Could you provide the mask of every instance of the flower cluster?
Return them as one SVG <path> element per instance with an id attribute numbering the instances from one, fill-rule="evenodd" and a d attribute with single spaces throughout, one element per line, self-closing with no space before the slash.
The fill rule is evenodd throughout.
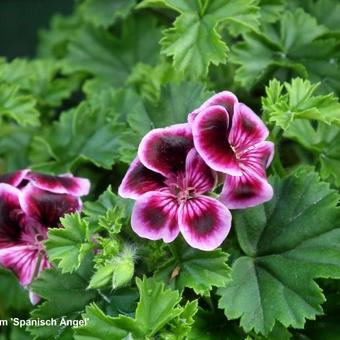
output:
<path id="1" fill-rule="evenodd" d="M 44 249 L 43 242 L 47 237 L 48 228 L 59 227 L 61 218 L 64 214 L 80 210 L 82 205 L 79 197 L 88 194 L 90 187 L 90 183 L 87 179 L 74 177 L 69 174 L 54 176 L 33 172 L 26 169 L 0 176 L 0 265 L 13 271 L 17 276 L 22 286 L 28 287 L 39 272 L 51 266 L 48 260 Z M 37 303 L 40 299 L 30 292 L 31 303 Z"/>
<path id="2" fill-rule="evenodd" d="M 213 96 L 194 111 L 188 115 L 188 123 L 152 130 L 143 138 L 139 146 L 138 155 L 129 168 L 119 188 L 119 194 L 123 197 L 137 200 L 132 215 L 131 224 L 133 229 L 139 236 L 153 240 L 162 239 L 166 242 L 172 242 L 180 232 L 190 246 L 203 250 L 212 250 L 219 246 L 228 235 L 231 225 L 231 215 L 229 209 L 240 209 L 254 206 L 272 199 L 273 191 L 266 177 L 266 169 L 272 161 L 274 150 L 273 143 L 266 141 L 268 130 L 259 117 L 247 106 L 239 102 L 235 95 L 227 90 Z M 219 198 L 212 198 L 214 188 L 224 182 Z"/>

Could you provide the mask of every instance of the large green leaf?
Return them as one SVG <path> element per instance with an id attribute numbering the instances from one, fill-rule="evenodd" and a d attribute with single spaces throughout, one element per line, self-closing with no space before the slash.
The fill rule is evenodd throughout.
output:
<path id="1" fill-rule="evenodd" d="M 176 288 L 181 290 L 186 287 L 192 288 L 198 294 L 205 294 L 209 295 L 210 290 L 214 287 L 223 287 L 229 279 L 230 268 L 227 264 L 228 258 L 228 254 L 220 250 L 216 250 L 209 252 L 200 251 L 190 247 L 184 242 L 176 241 L 176 243 L 171 245 L 175 256 L 173 256 L 156 271 L 155 276 L 163 279 L 163 280 Z"/>
<path id="2" fill-rule="evenodd" d="M 94 25 L 104 27 L 108 27 L 114 24 L 118 18 L 125 18 L 130 12 L 135 5 L 136 0 L 86 0 L 81 4 L 80 8 L 80 12 L 86 21 L 90 22 Z"/>
<path id="3" fill-rule="evenodd" d="M 32 285 L 33 291 L 46 301 L 39 305 L 31 314 L 32 319 L 39 319 L 46 320 L 52 318 L 57 320 L 58 326 L 44 326 L 30 327 L 29 330 L 34 339 L 51 339 L 57 337 L 66 340 L 72 338 L 72 328 L 58 324 L 62 317 L 68 320 L 74 320 L 79 319 L 86 305 L 93 301 L 96 296 L 96 292 L 92 290 L 87 289 L 89 278 L 92 272 L 92 268 L 86 260 L 77 272 L 70 274 L 62 274 L 55 269 L 44 270 Z"/>
<path id="4" fill-rule="evenodd" d="M 172 27 L 163 32 L 163 39 L 161 40 L 162 52 L 168 56 L 173 57 L 173 63 L 175 68 L 180 71 L 185 73 L 194 78 L 206 75 L 210 64 L 218 65 L 225 62 L 227 57 L 228 47 L 222 40 L 217 28 L 218 23 L 229 23 L 229 28 L 234 33 L 238 33 L 246 29 L 254 29 L 257 27 L 258 9 L 255 5 L 257 1 L 249 0 L 225 1 L 221 0 L 202 1 L 194 0 L 188 1 L 178 0 L 145 0 L 138 6 L 143 7 L 166 7 L 181 13 L 176 19 Z"/>
<path id="5" fill-rule="evenodd" d="M 35 136 L 32 147 L 31 160 L 35 163 L 34 167 L 47 171 L 54 172 L 58 172 L 67 171 L 71 168 L 79 161 L 89 161 L 98 166 L 110 169 L 112 165 L 118 157 L 119 139 L 121 133 L 124 129 L 124 126 L 113 118 L 114 112 L 109 108 L 102 109 L 90 102 L 82 102 L 77 108 L 63 113 L 59 120 L 45 130 L 41 135 Z"/>
<path id="6" fill-rule="evenodd" d="M 108 83 L 117 86 L 121 86 L 127 79 L 136 63 L 141 62 L 152 64 L 156 62 L 159 52 L 158 42 L 160 37 L 160 29 L 156 27 L 156 23 L 154 18 L 147 15 L 131 17 L 124 22 L 121 37 L 116 37 L 103 29 L 95 28 L 88 26 L 83 28 L 75 35 L 68 47 L 68 52 L 65 63 L 65 71 L 68 73 L 79 72 L 85 72 L 91 75 L 95 76 Z"/>
<path id="7" fill-rule="evenodd" d="M 301 144 L 306 149 L 315 154 L 320 164 L 320 171 L 322 178 L 326 179 L 335 185 L 340 186 L 340 127 L 318 123 L 316 128 L 314 122 L 306 120 L 300 120 L 298 121 L 294 121 L 284 133 L 284 137 L 294 140 Z"/>
<path id="8" fill-rule="evenodd" d="M 285 11 L 281 18 L 278 28 L 270 26 L 265 26 L 261 32 L 255 32 L 245 33 L 244 40 L 234 45 L 231 61 L 238 66 L 235 79 L 244 87 L 250 88 L 263 78 L 267 78 L 271 75 L 275 75 L 289 79 L 291 72 L 296 75 L 309 79 L 314 82 L 321 82 L 321 89 L 325 92 L 340 90 L 340 72 L 337 63 L 339 56 L 339 40 L 336 36 L 328 35 L 326 27 L 319 25 L 315 19 L 301 9 L 298 9 L 293 12 Z"/>
<path id="9" fill-rule="evenodd" d="M 37 59 L 30 61 L 23 59 L 16 59 L 9 63 L 0 64 L 0 81 L 19 86 L 20 93 L 26 95 L 32 95 L 38 102 L 42 106 L 47 106 L 56 107 L 60 105 L 64 99 L 68 98 L 71 94 L 79 85 L 79 81 L 77 77 L 71 77 L 65 78 L 60 76 L 61 65 L 60 63 L 50 59 Z"/>
<path id="10" fill-rule="evenodd" d="M 247 332 L 253 329 L 257 332 L 268 334 L 273 328 L 277 320 L 287 327 L 303 328 L 306 319 L 313 319 L 322 312 L 321 304 L 326 300 L 320 288 L 315 281 L 316 278 L 340 278 L 340 224 L 339 195 L 330 189 L 328 184 L 320 182 L 316 173 L 307 169 L 296 172 L 283 180 L 277 178 L 271 179 L 274 189 L 274 198 L 269 202 L 263 205 L 234 213 L 234 224 L 239 242 L 244 254 L 234 262 L 232 269 L 232 279 L 225 287 L 218 290 L 221 297 L 219 304 L 229 319 L 241 318 L 240 324 Z"/>
<path id="11" fill-rule="evenodd" d="M 142 281 L 138 277 L 136 281 L 140 296 L 140 300 L 137 307 L 134 319 L 122 315 L 114 318 L 106 315 L 95 305 L 88 307 L 83 317 L 84 320 L 88 319 L 88 323 L 86 326 L 76 329 L 75 334 L 75 339 L 79 340 L 88 339 L 121 339 L 128 336 L 134 339 L 147 339 L 152 337 L 171 322 L 174 321 L 178 322 L 177 317 L 181 315 L 190 323 L 193 323 L 191 319 L 197 309 L 196 303 L 192 303 L 183 307 L 179 306 L 180 296 L 178 292 L 165 288 L 163 283 L 157 281 L 153 278 L 146 278 L 144 277 Z"/>

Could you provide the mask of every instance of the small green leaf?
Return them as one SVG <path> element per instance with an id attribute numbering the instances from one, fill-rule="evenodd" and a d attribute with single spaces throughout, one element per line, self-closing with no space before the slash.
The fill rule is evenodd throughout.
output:
<path id="1" fill-rule="evenodd" d="M 285 82 L 283 86 L 276 80 L 272 80 L 266 88 L 266 97 L 262 98 L 262 103 L 264 114 L 266 118 L 282 128 L 286 130 L 295 119 L 302 119 L 317 120 L 329 124 L 335 124 L 340 126 L 340 104 L 337 98 L 332 93 L 325 95 L 315 95 L 314 93 L 320 84 L 311 84 L 308 80 L 304 80 L 300 78 L 295 78 L 289 83 Z M 282 92 L 284 87 L 285 93 Z"/>
<path id="2" fill-rule="evenodd" d="M 98 268 L 95 273 L 91 278 L 88 288 L 91 289 L 95 289 L 103 287 L 107 285 L 112 279 L 113 272 L 115 268 L 115 264 L 113 263 L 108 264 L 108 265 Z"/>
<path id="3" fill-rule="evenodd" d="M 268 334 L 273 328 L 276 320 L 288 327 L 303 328 L 306 319 L 313 319 L 322 312 L 321 304 L 326 300 L 320 288 L 315 281 L 316 278 L 340 278 L 340 267 L 338 259 L 340 255 L 340 224 L 339 195 L 325 183 L 320 182 L 317 175 L 309 169 L 302 169 L 283 180 L 277 178 L 271 179 L 274 189 L 274 196 L 273 200 L 257 207 L 234 212 L 234 224 L 240 245 L 245 255 L 235 261 L 232 268 L 232 280 L 228 282 L 225 288 L 220 288 L 218 292 L 221 297 L 219 304 L 229 319 L 241 318 L 240 324 L 247 333 L 252 329 L 259 333 Z"/>
<path id="4" fill-rule="evenodd" d="M 70 273 L 78 269 L 82 261 L 89 251 L 94 247 L 89 238 L 87 222 L 80 217 L 79 213 L 76 213 L 68 215 L 61 219 L 62 228 L 57 228 L 49 229 L 48 238 L 45 243 L 48 253 L 49 259 L 56 262 L 63 273 Z"/>

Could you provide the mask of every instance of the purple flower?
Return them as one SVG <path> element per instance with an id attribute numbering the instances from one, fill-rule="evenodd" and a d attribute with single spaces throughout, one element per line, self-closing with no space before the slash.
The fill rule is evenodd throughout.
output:
<path id="1" fill-rule="evenodd" d="M 192 126 L 194 145 L 203 160 L 213 169 L 226 174 L 225 180 L 220 199 L 229 208 L 244 208 L 251 207 L 272 199 L 273 191 L 266 177 L 266 169 L 272 161 L 274 150 L 274 144 L 265 140 L 269 133 L 267 128 L 258 116 L 248 107 L 238 101 L 235 95 L 228 91 L 224 91 L 215 95 L 208 100 L 199 108 L 190 114 L 188 118 L 189 122 Z"/>
<path id="2" fill-rule="evenodd" d="M 227 236 L 231 225 L 231 215 L 229 211 L 221 202 L 204 194 L 212 190 L 216 184 L 217 174 L 207 166 L 194 148 L 191 129 L 189 124 L 179 124 L 166 128 L 151 130 L 142 140 L 138 152 L 138 157 L 133 161 L 124 178 L 119 189 L 119 194 L 123 197 L 137 200 L 133 210 L 131 221 L 132 228 L 139 236 L 153 240 L 162 239 L 166 242 L 172 242 L 181 232 L 186 241 L 193 247 L 203 250 L 212 250 L 219 246 Z"/>
<path id="3" fill-rule="evenodd" d="M 25 287 L 30 285 L 39 272 L 51 266 L 47 258 L 43 243 L 47 236 L 48 227 L 59 227 L 61 218 L 64 214 L 80 210 L 82 205 L 79 196 L 85 195 L 89 192 L 90 184 L 87 179 L 74 177 L 69 174 L 58 176 L 53 176 L 32 172 L 28 170 L 22 170 L 0 176 L 0 265 L 13 271 L 17 276 L 21 285 Z M 31 303 L 37 303 L 39 298 L 30 293 Z"/>

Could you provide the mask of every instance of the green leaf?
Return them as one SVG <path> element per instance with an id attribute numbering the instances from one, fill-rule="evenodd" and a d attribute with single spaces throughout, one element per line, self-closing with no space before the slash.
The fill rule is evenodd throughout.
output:
<path id="1" fill-rule="evenodd" d="M 34 127 L 39 125 L 39 113 L 36 108 L 36 100 L 32 96 L 28 95 L 23 95 L 19 93 L 19 87 L 15 85 L 11 85 L 3 83 L 0 86 L 0 117 L 6 117 L 12 119 L 21 126 L 24 127 L 30 126 Z"/>
<path id="2" fill-rule="evenodd" d="M 231 61 L 238 66 L 235 75 L 235 80 L 248 89 L 264 78 L 268 78 L 273 75 L 282 78 L 290 79 L 292 73 L 295 75 L 309 79 L 314 82 L 321 82 L 321 89 L 325 92 L 340 90 L 340 73 L 337 63 L 339 56 L 339 39 L 327 34 L 327 30 L 324 26 L 318 25 L 315 19 L 301 9 L 299 9 L 293 12 L 285 11 L 281 18 L 278 28 L 270 26 L 264 26 L 261 32 L 252 32 L 244 34 L 244 41 L 238 43 L 234 46 Z"/>
<path id="3" fill-rule="evenodd" d="M 37 48 L 37 53 L 39 57 L 46 58 L 62 58 L 66 55 L 67 51 L 67 47 L 68 43 L 75 33 L 81 26 L 82 22 L 80 16 L 75 13 L 75 14 L 67 17 L 59 15 L 54 15 L 51 20 L 49 29 L 43 29 L 39 31 L 39 42 Z"/>
<path id="4" fill-rule="evenodd" d="M 258 9 L 255 5 L 257 1 L 249 0 L 241 0 L 226 2 L 222 0 L 200 1 L 193 0 L 188 2 L 180 0 L 144 0 L 138 7 L 166 7 L 181 13 L 176 19 L 172 27 L 163 32 L 163 37 L 161 41 L 162 49 L 162 53 L 173 58 L 174 67 L 181 72 L 188 74 L 191 78 L 197 78 L 206 75 L 210 64 L 218 65 L 226 62 L 228 47 L 222 40 L 217 28 L 218 23 L 229 23 L 229 28 L 231 32 L 237 34 L 244 30 L 254 29 L 257 27 Z"/>
<path id="5" fill-rule="evenodd" d="M 4 313 L 10 308 L 17 310 L 21 310 L 28 309 L 30 305 L 27 292 L 20 286 L 17 279 L 14 274 L 4 269 L 0 268 L 0 283 L 1 281 L 0 290 L 0 318 L 3 319 Z"/>
<path id="6" fill-rule="evenodd" d="M 123 315 L 114 318 L 104 314 L 99 308 L 96 304 L 92 304 L 86 308 L 86 314 L 82 315 L 84 320 L 88 320 L 86 326 L 78 328 L 75 331 L 74 339 L 77 340 L 100 339 L 104 340 L 105 339 L 119 340 L 131 337 L 132 334 L 134 339 L 142 339 L 140 332 L 138 323 L 135 320 Z"/>
<path id="7" fill-rule="evenodd" d="M 295 119 L 302 119 L 317 120 L 329 124 L 335 124 L 340 126 L 340 105 L 337 98 L 332 93 L 318 96 L 314 93 L 320 84 L 311 84 L 308 80 L 304 80 L 300 78 L 295 78 L 289 83 L 285 82 L 283 86 L 275 79 L 271 81 L 266 89 L 266 97 L 262 99 L 262 104 L 266 118 L 282 128 L 286 130 Z M 285 88 L 285 93 L 282 92 Z"/>
<path id="8" fill-rule="evenodd" d="M 163 283 L 157 281 L 153 278 L 143 278 L 143 280 L 137 278 L 136 282 L 140 295 L 140 300 L 137 307 L 135 317 L 136 321 L 139 325 L 145 334 L 149 334 L 151 336 L 155 334 L 165 325 L 181 313 L 181 308 L 177 306 L 180 301 L 180 296 L 178 292 L 165 288 Z"/>
<path id="9" fill-rule="evenodd" d="M 218 305 L 223 308 L 228 319 L 241 318 L 240 324 L 248 333 L 251 329 L 267 335 L 273 328 L 276 320 L 288 327 L 303 328 L 306 319 L 313 319 L 322 312 L 321 304 L 326 300 L 320 288 L 315 281 L 316 278 L 340 278 L 340 267 L 338 259 L 340 255 L 340 212 L 338 207 L 339 197 L 337 193 L 331 190 L 327 184 L 319 181 L 317 174 L 307 169 L 302 169 L 283 180 L 276 178 L 271 180 L 275 194 L 272 201 L 254 208 L 235 212 L 233 217 L 239 243 L 245 255 L 235 261 L 232 268 L 232 279 L 224 288 L 220 288 L 218 292 L 221 297 Z"/>
<path id="10" fill-rule="evenodd" d="M 0 80 L 14 85 L 18 85 L 22 94 L 31 95 L 37 100 L 40 105 L 55 107 L 60 105 L 64 99 L 68 98 L 71 94 L 79 85 L 79 79 L 75 77 L 64 78 L 59 75 L 61 68 L 59 63 L 50 59 L 37 59 L 30 61 L 23 59 L 16 59 L 9 63 L 0 64 Z"/>
<path id="11" fill-rule="evenodd" d="M 32 287 L 34 292 L 46 300 L 30 313 L 32 319 L 40 319 L 45 320 L 53 318 L 59 321 L 63 318 L 67 320 L 74 320 L 79 319 L 86 305 L 93 301 L 96 296 L 96 292 L 87 289 L 88 281 L 92 271 L 92 267 L 85 261 L 77 272 L 70 274 L 62 274 L 54 269 L 45 270 L 33 284 Z M 57 326 L 45 326 L 29 327 L 29 331 L 35 340 L 37 338 L 46 340 L 60 337 L 65 340 L 72 338 L 72 328 L 59 325 Z"/>
<path id="12" fill-rule="evenodd" d="M 181 290 L 185 287 L 191 288 L 198 294 L 207 295 L 213 287 L 223 287 L 229 280 L 230 269 L 227 263 L 228 259 L 228 254 L 219 249 L 209 252 L 200 251 L 187 246 L 184 242 L 175 241 L 177 242 L 171 246 L 177 255 L 169 260 L 156 271 L 155 276 L 168 282 L 177 289 Z"/>
<path id="13" fill-rule="evenodd" d="M 196 82 L 186 82 L 168 84 L 162 87 L 159 103 L 147 111 L 154 127 L 163 127 L 175 124 L 187 122 L 187 118 L 188 114 L 198 107 L 207 99 L 212 95 L 212 92 L 208 91 L 202 83 Z"/>
<path id="14" fill-rule="evenodd" d="M 122 86 L 129 76 L 135 64 L 139 62 L 143 62 L 149 64 L 154 64 L 158 58 L 159 52 L 158 42 L 160 37 L 160 30 L 156 27 L 155 18 L 145 15 L 143 16 L 129 17 L 123 24 L 122 36 L 118 38 L 112 35 L 105 30 L 89 26 L 82 29 L 73 37 L 69 46 L 64 68 L 66 73 L 84 72 L 97 77 L 109 84 L 116 86 Z"/>
<path id="15" fill-rule="evenodd" d="M 110 111 L 110 108 L 101 109 L 89 102 L 84 101 L 77 108 L 63 113 L 58 121 L 52 125 L 40 135 L 34 137 L 31 154 L 31 158 L 36 169 L 52 172 L 57 172 L 68 171 L 79 161 L 88 161 L 100 167 L 110 169 L 112 165 L 118 157 L 119 138 L 120 134 L 124 129 L 123 125 L 119 123 L 113 118 L 114 112 Z"/>
<path id="16" fill-rule="evenodd" d="M 49 229 L 47 241 L 45 243 L 48 254 L 50 260 L 56 262 L 63 273 L 70 273 L 78 269 L 85 256 L 94 246 L 91 242 L 88 227 L 88 223 L 80 217 L 79 213 L 74 213 L 61 218 L 62 228 L 57 228 Z"/>
<path id="17" fill-rule="evenodd" d="M 83 211 L 86 216 L 92 221 L 97 220 L 101 218 L 106 216 L 107 212 L 117 207 L 121 210 L 126 210 L 126 218 L 130 213 L 130 205 L 131 205 L 129 201 L 121 198 L 114 193 L 110 185 L 98 198 L 95 202 L 88 202 L 90 201 L 85 202 Z"/>
<path id="18" fill-rule="evenodd" d="M 106 28 L 112 25 L 120 18 L 125 19 L 133 8 L 135 6 L 136 0 L 96 0 L 85 0 L 79 8 L 81 14 L 85 20 L 93 24 L 93 25 Z"/>
<path id="19" fill-rule="evenodd" d="M 184 307 L 179 306 L 180 297 L 178 292 L 165 288 L 163 283 L 157 281 L 153 278 L 144 278 L 142 280 L 137 277 L 136 282 L 140 296 L 140 300 L 137 307 L 134 319 L 122 315 L 114 318 L 105 315 L 97 306 L 93 305 L 87 308 L 86 313 L 83 315 L 83 319 L 89 319 L 87 326 L 82 327 L 75 330 L 75 339 L 79 340 L 92 338 L 99 339 L 121 339 L 128 336 L 134 339 L 146 339 L 152 337 L 165 326 L 181 314 L 191 324 L 191 319 L 195 311 L 195 304 L 194 302 Z"/>
<path id="20" fill-rule="evenodd" d="M 340 128 L 336 126 L 332 126 L 320 123 L 318 123 L 315 129 L 314 123 L 306 120 L 301 120 L 297 121 L 294 121 L 284 133 L 284 137 L 290 139 L 294 140 L 301 144 L 306 149 L 317 155 L 317 158 L 320 164 L 320 173 L 322 178 L 327 180 L 339 187 L 340 183 Z"/>
<path id="21" fill-rule="evenodd" d="M 28 158 L 28 150 L 32 135 L 32 129 L 27 128 L 23 128 L 10 124 L 3 124 L 0 129 L 0 151 L 1 163 L 2 171 L 7 172 L 14 171 L 18 169 L 27 167 L 29 163 Z"/>
<path id="22" fill-rule="evenodd" d="M 340 31 L 340 24 L 339 20 L 340 14 L 340 3 L 336 0 L 319 0 L 315 1 L 298 1 L 297 6 L 299 7 L 303 7 L 305 11 L 306 11 L 316 18 L 319 23 L 326 26 L 332 30 L 336 31 Z"/>

